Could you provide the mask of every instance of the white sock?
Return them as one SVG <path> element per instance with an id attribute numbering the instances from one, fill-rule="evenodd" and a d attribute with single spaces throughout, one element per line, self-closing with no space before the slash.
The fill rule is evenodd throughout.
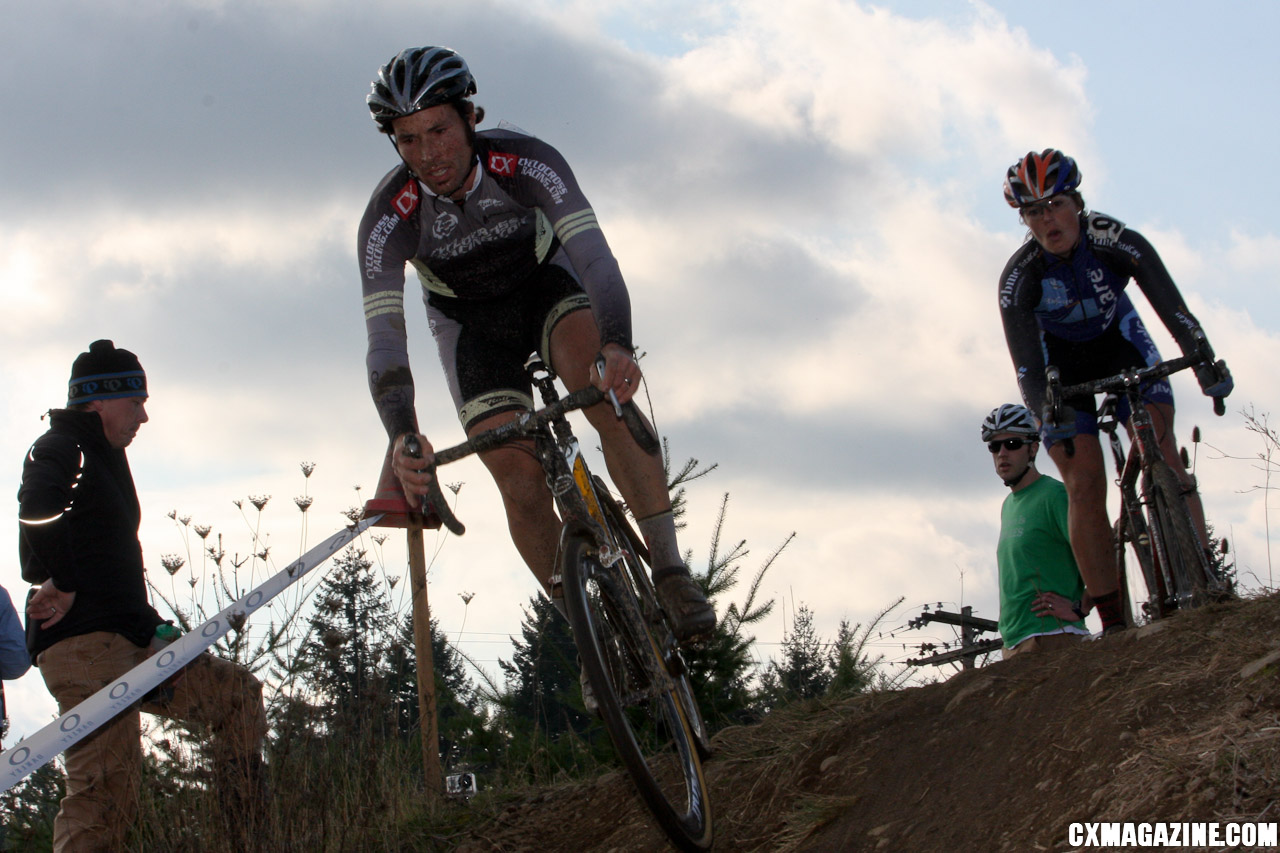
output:
<path id="1" fill-rule="evenodd" d="M 683 565 L 677 542 L 673 513 L 669 510 L 636 521 L 638 528 L 650 552 L 650 566 L 654 570 Z"/>

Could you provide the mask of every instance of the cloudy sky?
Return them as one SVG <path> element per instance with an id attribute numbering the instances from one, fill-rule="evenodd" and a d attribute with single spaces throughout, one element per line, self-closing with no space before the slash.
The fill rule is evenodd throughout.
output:
<path id="1" fill-rule="evenodd" d="M 1274 293 L 1280 236 L 1263 203 L 1280 188 L 1269 158 L 1280 120 L 1268 105 L 1280 70 L 1272 42 L 1280 7 L 1249 3 L 1245 16 L 1199 3 L 1123 4 L 1086 0 L 1069 10 L 1016 2 L 703 2 L 528 2 L 63 0 L 7 5 L 0 35 L 0 348 L 7 392 L 0 399 L 0 480 L 16 490 L 24 451 L 43 428 L 41 413 L 63 403 L 71 360 L 100 336 L 137 352 L 149 374 L 151 420 L 129 452 L 144 509 L 143 544 L 153 576 L 167 587 L 160 556 L 201 557 L 167 512 L 215 527 L 229 553 L 253 549 L 234 499 L 272 494 L 261 521 L 277 566 L 296 556 L 303 533 L 294 495 L 311 494 L 309 543 L 345 523 L 339 512 L 371 496 L 386 442 L 366 389 L 355 230 L 371 189 L 396 160 L 362 103 L 377 67 L 404 46 L 447 43 L 469 59 L 490 127 L 504 119 L 555 144 L 573 165 L 627 277 L 656 420 L 678 461 L 692 456 L 719 469 L 691 487 L 685 545 L 703 565 L 722 494 L 731 494 L 724 541 L 748 540 L 747 575 L 792 532 L 797 535 L 763 582 L 781 607 L 758 631 L 762 658 L 774 653 L 796 607 L 810 605 L 825 636 L 904 597 L 887 624 L 902 627 L 926 602 L 997 617 L 993 551 L 1003 490 L 977 437 L 982 416 L 1017 393 L 996 309 L 996 277 L 1024 234 L 999 191 L 1005 168 L 1028 150 L 1059 146 L 1079 159 L 1087 201 L 1151 238 L 1238 381 L 1227 417 L 1216 420 L 1192 383 L 1178 382 L 1180 432 L 1202 426 L 1198 473 L 1214 527 L 1232 538 L 1247 584 L 1271 584 L 1263 479 L 1241 409 L 1269 414 L 1280 401 L 1273 367 L 1280 359 L 1280 302 Z M 433 543 L 430 596 L 443 628 L 492 673 L 534 587 L 508 540 L 493 487 L 475 462 L 449 472 L 469 534 Z M 421 424 L 439 446 L 461 440 L 415 293 L 409 316 Z M 8 687 L 15 733 L 31 732 L 55 712 L 35 672 Z M 14 526 L 0 527 L 0 582 L 21 599 Z M 910 657 L 908 645 L 953 638 L 940 632 L 903 632 L 875 647 L 893 661 Z M 381 550 L 388 574 L 404 574 L 403 535 L 396 530 Z M 304 485 L 299 462 L 318 465 Z"/>

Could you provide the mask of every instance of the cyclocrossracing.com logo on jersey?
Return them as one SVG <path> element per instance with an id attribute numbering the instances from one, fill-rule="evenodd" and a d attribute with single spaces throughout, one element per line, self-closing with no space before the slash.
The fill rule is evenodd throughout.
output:
<path id="1" fill-rule="evenodd" d="M 1187 847 L 1233 849 L 1255 849 L 1280 847 L 1278 839 L 1278 823 L 1158 822 L 1098 822 L 1094 823 L 1071 823 L 1068 832 L 1068 844 L 1078 848 L 1101 847 Z"/>

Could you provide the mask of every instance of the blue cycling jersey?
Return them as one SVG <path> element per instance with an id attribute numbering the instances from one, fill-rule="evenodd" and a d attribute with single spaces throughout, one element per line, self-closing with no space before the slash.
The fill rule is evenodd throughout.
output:
<path id="1" fill-rule="evenodd" d="M 1135 281 L 1185 354 L 1194 352 L 1199 324 L 1187 307 L 1156 251 L 1144 237 L 1115 219 L 1100 213 L 1081 215 L 1081 241 L 1066 259 L 1050 254 L 1031 238 L 1011 257 L 1000 278 L 999 301 L 1006 337 L 1025 403 L 1032 412 L 1040 414 L 1046 390 L 1045 371 L 1050 359 L 1075 381 L 1104 377 L 1115 365 L 1100 359 L 1098 375 L 1091 375 L 1087 366 L 1060 362 L 1083 360 L 1091 342 L 1108 343 L 1118 335 L 1134 347 L 1134 367 L 1157 354 L 1125 290 L 1129 280 Z"/>

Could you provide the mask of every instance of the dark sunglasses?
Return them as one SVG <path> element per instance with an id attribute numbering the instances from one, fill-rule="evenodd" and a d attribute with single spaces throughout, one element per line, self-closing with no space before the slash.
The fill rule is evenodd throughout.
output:
<path id="1" fill-rule="evenodd" d="M 1010 451 L 1020 450 L 1023 446 L 1032 443 L 1021 438 L 1008 438 L 1001 440 L 994 440 L 987 443 L 987 447 L 992 454 L 998 454 L 1002 447 Z"/>

